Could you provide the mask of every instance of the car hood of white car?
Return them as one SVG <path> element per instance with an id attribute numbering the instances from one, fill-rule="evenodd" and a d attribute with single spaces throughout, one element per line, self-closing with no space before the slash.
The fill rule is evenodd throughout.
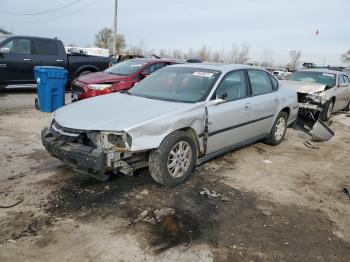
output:
<path id="1" fill-rule="evenodd" d="M 325 90 L 326 86 L 325 84 L 314 83 L 301 81 L 284 80 L 280 80 L 281 84 L 286 87 L 294 90 L 299 93 L 310 93 L 321 92 Z"/>
<path id="2" fill-rule="evenodd" d="M 83 130 L 124 131 L 149 121 L 160 121 L 165 117 L 169 117 L 175 113 L 184 111 L 196 107 L 196 104 L 165 101 L 152 99 L 136 96 L 120 93 L 112 93 L 114 94 L 103 95 L 76 102 L 65 106 L 54 112 L 54 120 L 60 125 L 67 128 Z"/>

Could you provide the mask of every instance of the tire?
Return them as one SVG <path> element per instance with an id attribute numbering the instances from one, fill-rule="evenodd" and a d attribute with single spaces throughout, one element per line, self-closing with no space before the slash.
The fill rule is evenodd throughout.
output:
<path id="1" fill-rule="evenodd" d="M 350 100 L 347 105 L 344 109 L 345 112 L 349 112 L 350 110 Z"/>
<path id="2" fill-rule="evenodd" d="M 38 98 L 36 96 L 35 101 L 35 108 L 38 110 L 40 110 L 40 107 Z"/>
<path id="3" fill-rule="evenodd" d="M 268 138 L 264 141 L 267 144 L 275 146 L 280 144 L 283 140 L 284 139 L 287 127 L 287 123 L 288 115 L 286 112 L 280 112 L 277 117 L 273 125 Z"/>
<path id="4" fill-rule="evenodd" d="M 81 76 L 86 75 L 92 73 L 92 71 L 90 71 L 86 70 L 88 71 L 83 71 L 80 73 L 79 73 L 78 77 Z"/>
<path id="5" fill-rule="evenodd" d="M 197 145 L 195 135 L 191 132 L 179 131 L 175 131 L 164 139 L 158 149 L 151 151 L 149 158 L 149 168 L 152 178 L 158 183 L 168 186 L 175 186 L 183 183 L 192 173 L 195 167 L 197 156 Z M 182 150 L 189 151 L 186 153 L 182 152 Z M 179 147 L 183 148 L 180 151 Z"/>
<path id="6" fill-rule="evenodd" d="M 334 100 L 332 99 L 328 101 L 325 105 L 321 113 L 320 114 L 320 119 L 323 121 L 328 121 L 331 117 L 333 112 L 334 104 Z"/>

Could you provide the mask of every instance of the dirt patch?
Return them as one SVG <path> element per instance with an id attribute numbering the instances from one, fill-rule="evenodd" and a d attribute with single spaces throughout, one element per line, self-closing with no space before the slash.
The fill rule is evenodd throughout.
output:
<path id="1" fill-rule="evenodd" d="M 0 244 L 10 240 L 10 241 L 14 240 L 15 241 L 23 237 L 28 236 L 34 236 L 38 234 L 41 230 L 47 227 L 52 225 L 53 219 L 49 217 L 45 216 L 35 216 L 33 212 L 10 212 L 6 218 L 0 219 Z"/>
<path id="2" fill-rule="evenodd" d="M 123 229 L 132 232 L 141 232 L 148 240 L 148 244 L 155 253 L 162 252 L 174 246 L 183 245 L 187 247 L 193 244 L 208 244 L 216 253 L 217 260 L 227 261 L 234 257 L 242 261 L 250 261 L 283 260 L 287 261 L 304 260 L 312 260 L 316 258 L 321 261 L 346 261 L 350 253 L 350 245 L 336 237 L 332 232 L 334 225 L 325 214 L 320 211 L 309 209 L 294 205 L 280 205 L 275 203 L 258 201 L 254 195 L 245 193 L 227 186 L 219 180 L 196 172 L 193 178 L 182 186 L 174 188 L 168 188 L 156 185 L 149 177 L 145 171 L 137 177 L 118 177 L 113 182 L 99 183 L 89 179 L 81 180 L 74 179 L 68 184 L 60 188 L 51 195 L 47 212 L 55 216 L 72 217 L 84 223 L 96 219 L 105 219 L 119 217 L 132 221 L 136 219 L 142 211 L 147 210 L 153 211 L 164 206 L 171 207 L 176 211 L 174 215 L 164 217 L 160 222 L 154 225 L 143 221 L 132 226 L 127 226 Z M 198 194 L 205 187 L 224 195 L 224 201 L 220 198 L 211 198 Z M 261 205 L 269 207 L 268 215 L 264 214 L 257 206 Z"/>

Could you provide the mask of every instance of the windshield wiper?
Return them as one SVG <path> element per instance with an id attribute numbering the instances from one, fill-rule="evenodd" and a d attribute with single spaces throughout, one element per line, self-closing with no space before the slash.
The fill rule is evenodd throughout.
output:
<path id="1" fill-rule="evenodd" d="M 124 90 L 119 93 L 126 93 L 124 94 L 132 95 L 129 91 L 125 90 Z"/>

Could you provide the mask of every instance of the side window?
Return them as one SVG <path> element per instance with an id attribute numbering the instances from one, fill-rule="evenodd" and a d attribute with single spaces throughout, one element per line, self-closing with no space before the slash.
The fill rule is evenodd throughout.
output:
<path id="1" fill-rule="evenodd" d="M 350 80 L 348 76 L 344 75 L 343 78 L 344 76 L 345 83 L 350 83 Z"/>
<path id="2" fill-rule="evenodd" d="M 59 55 L 59 50 L 57 46 L 56 42 L 52 41 L 39 40 L 35 40 L 35 44 L 36 54 L 40 55 L 57 56 Z"/>
<path id="3" fill-rule="evenodd" d="M 260 95 L 272 92 L 274 91 L 271 81 L 269 77 L 266 72 L 259 70 L 248 70 L 248 73 L 251 85 L 253 95 L 256 96 L 256 95 Z"/>
<path id="4" fill-rule="evenodd" d="M 9 48 L 11 54 L 28 55 L 32 54 L 31 49 L 31 41 L 28 39 L 13 39 L 4 46 L 5 48 Z"/>
<path id="5" fill-rule="evenodd" d="M 220 83 L 215 92 L 213 99 L 218 98 L 219 98 L 223 99 L 227 101 L 231 101 L 243 98 L 247 96 L 247 93 L 245 77 L 244 71 L 235 71 L 227 74 Z"/>
<path id="6" fill-rule="evenodd" d="M 274 90 L 278 90 L 278 85 L 279 87 L 278 81 L 273 76 L 269 75 L 270 79 L 271 79 L 272 85 Z"/>

